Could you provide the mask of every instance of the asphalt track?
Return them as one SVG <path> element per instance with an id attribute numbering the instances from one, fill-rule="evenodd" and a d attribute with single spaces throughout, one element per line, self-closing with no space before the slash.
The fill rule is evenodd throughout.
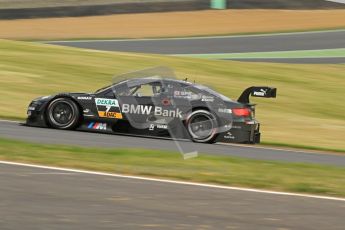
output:
<path id="1" fill-rule="evenodd" d="M 141 179 L 82 173 L 75 171 L 68 171 L 30 167 L 19 165 L 11 165 L 0 163 L 0 179 L 1 183 L 0 196 L 0 225 L 2 230 L 13 229 L 33 229 L 37 230 L 56 229 L 172 229 L 303 229 L 343 229 L 345 222 L 344 218 L 345 204 L 344 200 L 337 200 L 319 199 L 306 196 L 295 196 L 209 187 L 188 184 L 170 183 Z"/>
<path id="2" fill-rule="evenodd" d="M 76 145 L 80 146 L 89 147 L 118 148 L 142 148 L 160 150 L 179 151 L 175 141 L 171 140 L 129 136 L 104 134 L 74 131 L 67 131 L 43 128 L 38 128 L 23 126 L 16 122 L 0 121 L 0 137 L 1 137 L 39 143 Z M 271 148 L 265 148 L 248 145 L 213 144 L 198 144 L 187 141 L 178 141 L 179 145 L 188 152 L 197 151 L 202 154 L 205 153 L 210 154 L 223 155 L 250 158 L 253 159 L 289 162 L 299 162 L 320 164 L 338 166 L 345 166 L 345 156 L 339 154 L 323 153 L 316 153 L 304 151 L 294 151 Z"/>
<path id="3" fill-rule="evenodd" d="M 256 35 L 224 36 L 185 38 L 151 39 L 136 39 L 114 40 L 89 40 L 67 41 L 52 41 L 47 43 L 52 44 L 100 50 L 111 51 L 138 52 L 144 53 L 167 54 L 201 54 L 224 53 L 266 52 L 275 51 L 310 50 L 345 48 L 345 30 L 335 30 L 333 31 L 305 32 L 295 33 L 268 34 Z M 333 63 L 331 58 L 318 58 L 318 63 Z M 296 63 L 314 63 L 316 60 L 304 59 L 299 59 Z M 345 58 L 337 58 L 334 63 L 345 63 Z M 265 61 L 282 62 L 283 60 L 270 59 Z M 287 62 L 294 62 L 291 58 Z"/>

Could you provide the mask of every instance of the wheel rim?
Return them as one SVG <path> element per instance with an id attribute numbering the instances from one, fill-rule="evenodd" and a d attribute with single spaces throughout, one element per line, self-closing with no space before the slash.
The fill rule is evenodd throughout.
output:
<path id="1" fill-rule="evenodd" d="M 205 140 L 213 136 L 215 128 L 214 123 L 214 118 L 206 114 L 197 114 L 199 115 L 192 116 L 190 119 L 188 127 L 189 132 L 192 136 L 194 139 L 201 140 Z"/>
<path id="2" fill-rule="evenodd" d="M 74 110 L 72 106 L 68 103 L 64 102 L 58 102 L 57 104 L 53 105 L 53 106 L 50 113 L 50 117 L 51 119 L 56 125 L 63 126 L 67 125 L 73 121 L 74 117 Z"/>

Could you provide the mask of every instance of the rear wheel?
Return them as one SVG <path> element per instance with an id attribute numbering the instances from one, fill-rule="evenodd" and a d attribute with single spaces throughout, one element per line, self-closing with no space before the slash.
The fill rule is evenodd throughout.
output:
<path id="1" fill-rule="evenodd" d="M 215 116 L 211 113 L 207 111 L 203 110 L 198 110 L 193 112 L 188 116 L 188 117 L 186 121 L 187 129 L 189 133 L 189 134 L 194 142 L 207 143 L 213 143 L 216 138 L 217 132 L 217 120 Z"/>
<path id="2" fill-rule="evenodd" d="M 58 98 L 54 100 L 48 105 L 47 112 L 47 119 L 50 125 L 55 128 L 60 129 L 73 129 L 78 125 L 80 114 L 79 108 L 75 102 L 67 98 Z"/>

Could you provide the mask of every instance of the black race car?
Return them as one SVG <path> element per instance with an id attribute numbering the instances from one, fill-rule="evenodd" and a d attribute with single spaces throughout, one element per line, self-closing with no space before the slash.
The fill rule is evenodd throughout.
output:
<path id="1" fill-rule="evenodd" d="M 276 88 L 264 87 L 251 87 L 245 90 L 236 102 L 225 96 L 216 92 L 209 88 L 201 85 L 180 80 L 152 77 L 148 77 L 125 80 L 112 84 L 93 93 L 61 93 L 56 95 L 41 97 L 33 100 L 28 107 L 26 124 L 30 126 L 47 127 L 58 129 L 72 129 L 122 134 L 140 135 L 156 137 L 168 137 L 180 139 L 190 139 L 196 142 L 208 143 L 221 142 L 246 143 L 260 143 L 259 123 L 255 119 L 255 106 L 249 102 L 249 96 L 272 98 L 276 96 Z"/>

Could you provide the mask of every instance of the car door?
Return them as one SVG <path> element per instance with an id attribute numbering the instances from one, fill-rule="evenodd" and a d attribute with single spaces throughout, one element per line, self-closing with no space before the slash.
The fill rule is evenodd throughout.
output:
<path id="1" fill-rule="evenodd" d="M 139 129 L 145 129 L 149 128 L 148 120 L 150 116 L 154 113 L 155 107 L 152 99 L 155 95 L 154 86 L 159 83 L 151 82 L 145 82 L 142 84 L 124 86 L 122 88 L 127 88 L 125 93 L 119 93 L 119 90 L 117 90 L 116 96 L 119 102 L 121 108 L 121 112 L 125 119 L 129 122 L 132 127 Z"/>
<path id="2" fill-rule="evenodd" d="M 163 93 L 159 95 L 159 99 L 158 100 L 166 110 L 171 111 L 171 113 L 169 113 L 169 117 L 183 120 L 188 112 L 192 110 L 191 101 L 193 96 L 190 91 L 186 91 L 184 85 L 177 81 L 166 81 L 164 85 L 165 89 Z"/>

